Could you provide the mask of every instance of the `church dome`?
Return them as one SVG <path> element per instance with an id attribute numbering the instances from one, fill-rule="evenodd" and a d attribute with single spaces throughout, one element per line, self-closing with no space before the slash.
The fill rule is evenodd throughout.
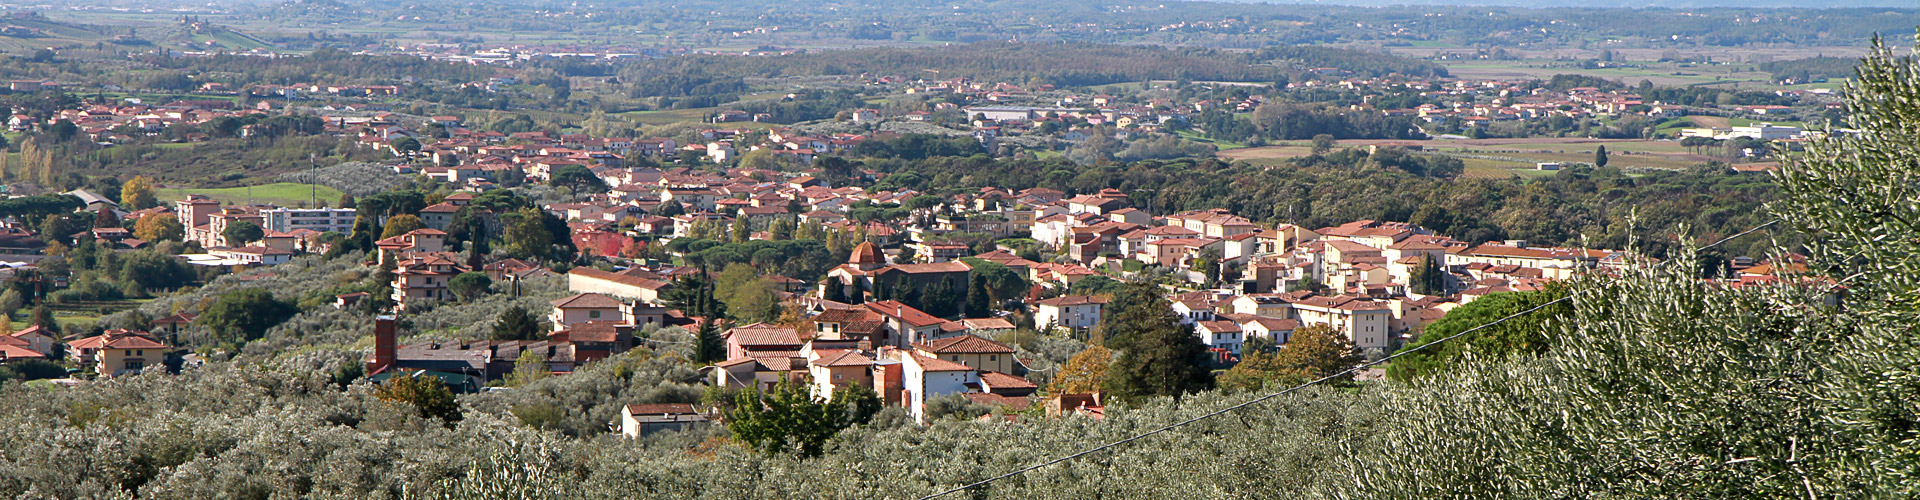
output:
<path id="1" fill-rule="evenodd" d="M 860 243 L 854 248 L 849 259 L 848 263 L 855 265 L 879 265 L 884 264 L 884 260 L 878 247 L 870 241 Z"/>

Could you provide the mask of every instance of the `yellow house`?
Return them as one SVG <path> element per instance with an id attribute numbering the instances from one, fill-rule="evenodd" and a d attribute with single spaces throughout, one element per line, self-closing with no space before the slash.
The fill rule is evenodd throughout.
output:
<path id="1" fill-rule="evenodd" d="M 160 365 L 165 359 L 169 346 L 155 339 L 146 332 L 121 329 L 114 329 L 101 335 L 70 342 L 67 350 L 74 360 L 83 365 L 92 364 L 99 375 L 109 377 L 140 372 L 147 367 Z"/>
<path id="2" fill-rule="evenodd" d="M 823 349 L 810 351 L 810 360 L 807 365 L 809 373 L 814 385 L 813 390 L 815 395 L 821 398 L 832 398 L 836 389 L 859 385 L 873 386 L 872 368 L 876 364 L 875 360 L 856 350 L 848 349 Z"/>
<path id="3" fill-rule="evenodd" d="M 1015 364 L 1013 357 L 1014 350 L 1008 346 L 980 337 L 968 334 L 958 336 L 933 339 L 912 345 L 920 355 L 965 365 L 974 369 L 1004 373 L 1013 373 Z"/>
<path id="4" fill-rule="evenodd" d="M 548 318 L 549 322 L 556 331 L 561 330 L 576 324 L 599 321 L 613 321 L 625 324 L 630 323 L 623 317 L 622 308 L 625 304 L 618 299 L 598 293 L 582 293 L 549 302 L 553 309 Z"/>

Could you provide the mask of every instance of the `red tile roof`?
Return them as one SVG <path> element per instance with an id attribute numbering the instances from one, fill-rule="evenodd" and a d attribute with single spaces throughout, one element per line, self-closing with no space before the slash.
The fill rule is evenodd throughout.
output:
<path id="1" fill-rule="evenodd" d="M 605 295 L 596 293 L 582 293 L 549 302 L 555 308 L 617 308 L 625 304 L 621 300 Z"/>
<path id="2" fill-rule="evenodd" d="M 724 337 L 728 338 L 732 343 L 742 346 L 762 346 L 771 347 L 788 346 L 797 347 L 802 344 L 796 331 L 791 328 L 761 323 L 732 328 L 724 333 Z"/>
<path id="3" fill-rule="evenodd" d="M 573 342 L 611 343 L 619 341 L 621 322 L 611 321 L 590 321 L 571 325 L 568 329 L 549 335 L 557 337 L 565 332 L 567 339 Z"/>
<path id="4" fill-rule="evenodd" d="M 897 301 L 889 300 L 887 301 L 869 302 L 864 304 L 872 311 L 884 316 L 898 318 L 914 327 L 921 327 L 937 325 L 946 321 L 909 306 Z"/>
<path id="5" fill-rule="evenodd" d="M 104 334 L 75 341 L 69 343 L 69 347 L 75 349 L 164 349 L 168 346 L 152 338 L 145 332 L 118 329 L 108 331 Z"/>
<path id="6" fill-rule="evenodd" d="M 1038 387 L 1025 378 L 993 371 L 982 371 L 979 376 L 983 384 L 994 390 L 1019 389 L 1033 389 Z"/>
<path id="7" fill-rule="evenodd" d="M 1013 349 L 997 342 L 970 334 L 929 340 L 925 342 L 914 344 L 915 347 L 925 351 L 937 354 L 974 353 L 1014 353 Z"/>
<path id="8" fill-rule="evenodd" d="M 958 363 L 952 362 L 915 354 L 910 354 L 914 362 L 920 366 L 924 371 L 935 372 L 968 371 L 973 371 L 974 368 Z"/>
<path id="9" fill-rule="evenodd" d="M 1091 296 L 1064 295 L 1058 297 L 1036 301 L 1035 305 L 1057 306 L 1066 306 L 1096 304 L 1103 304 L 1108 301 L 1103 298 Z"/>
<path id="10" fill-rule="evenodd" d="M 627 405 L 625 408 L 626 413 L 632 415 L 661 415 L 694 414 L 698 413 L 691 404 L 637 404 L 635 405 Z"/>
<path id="11" fill-rule="evenodd" d="M 872 366 L 876 361 L 862 354 L 858 350 L 844 349 L 838 350 L 819 350 L 815 351 L 820 357 L 811 363 L 816 366 L 831 367 L 864 366 Z"/>
<path id="12" fill-rule="evenodd" d="M 619 274 L 582 266 L 584 267 L 576 267 L 569 271 L 569 274 L 583 277 L 603 280 L 625 285 L 654 290 L 659 290 L 671 285 L 667 282 L 634 276 Z"/>

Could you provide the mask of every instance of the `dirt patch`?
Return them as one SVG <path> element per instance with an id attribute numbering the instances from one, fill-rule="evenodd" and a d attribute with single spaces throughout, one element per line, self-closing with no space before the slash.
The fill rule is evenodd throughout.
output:
<path id="1" fill-rule="evenodd" d="M 1275 159 L 1280 159 L 1302 157 L 1310 155 L 1312 151 L 1310 147 L 1294 146 L 1268 146 L 1264 147 L 1234 149 L 1217 152 L 1217 156 L 1234 160 Z"/>
<path id="2" fill-rule="evenodd" d="M 1715 128 L 1729 127 L 1729 118 L 1716 116 L 1697 115 L 1686 117 L 1698 127 Z"/>

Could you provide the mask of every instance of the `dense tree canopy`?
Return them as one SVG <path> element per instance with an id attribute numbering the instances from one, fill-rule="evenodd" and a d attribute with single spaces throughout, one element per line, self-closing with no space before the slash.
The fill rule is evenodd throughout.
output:
<path id="1" fill-rule="evenodd" d="M 1573 313 L 1573 306 L 1567 303 L 1548 304 L 1568 296 L 1569 290 L 1563 286 L 1553 286 L 1544 291 L 1495 293 L 1478 299 L 1454 309 L 1439 321 L 1427 326 L 1424 334 L 1402 349 L 1410 351 L 1387 366 L 1387 374 L 1396 380 L 1405 381 L 1416 377 L 1444 372 L 1470 355 L 1474 359 L 1497 360 L 1516 355 L 1539 355 L 1553 343 L 1549 332 Z M 1426 345 L 1490 323 L 1492 325 L 1434 347 Z M 1545 305 L 1544 309 L 1497 324 L 1493 322 Z"/>

